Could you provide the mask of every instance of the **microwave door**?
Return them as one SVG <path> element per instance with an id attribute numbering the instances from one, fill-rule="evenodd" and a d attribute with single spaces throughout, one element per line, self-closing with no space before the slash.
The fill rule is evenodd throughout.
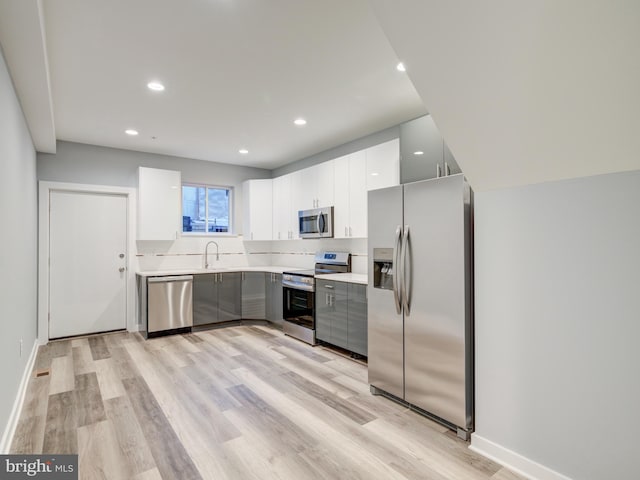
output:
<path id="1" fill-rule="evenodd" d="M 320 216 L 319 224 L 320 226 L 320 231 L 322 236 L 329 237 L 333 237 L 332 228 L 332 224 L 330 218 L 330 212 L 325 213 L 323 212 Z"/>
<path id="2" fill-rule="evenodd" d="M 327 207 L 327 208 L 299 211 L 299 226 L 300 236 L 303 238 L 311 238 L 332 237 L 333 207 Z"/>

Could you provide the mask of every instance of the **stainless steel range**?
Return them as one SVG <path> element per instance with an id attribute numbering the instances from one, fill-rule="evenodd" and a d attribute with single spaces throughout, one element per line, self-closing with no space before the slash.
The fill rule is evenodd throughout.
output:
<path id="1" fill-rule="evenodd" d="M 284 320 L 283 327 L 284 333 L 312 345 L 316 345 L 315 330 L 315 277 L 319 275 L 337 273 L 346 273 L 351 272 L 351 254 L 344 252 L 337 252 L 323 251 L 315 254 L 315 269 L 283 272 L 283 316 Z"/>

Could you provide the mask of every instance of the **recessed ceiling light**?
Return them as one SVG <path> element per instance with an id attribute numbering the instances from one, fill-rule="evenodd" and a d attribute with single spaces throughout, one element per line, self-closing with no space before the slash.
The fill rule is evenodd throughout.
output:
<path id="1" fill-rule="evenodd" d="M 150 90 L 157 91 L 164 91 L 165 89 L 164 85 L 158 82 L 151 82 L 147 84 L 147 86 Z"/>
<path id="2" fill-rule="evenodd" d="M 380 173 L 374 172 L 370 174 L 372 175 L 370 176 L 378 176 L 379 174 Z"/>
<path id="3" fill-rule="evenodd" d="M 406 70 L 406 68 L 402 62 L 399 62 L 396 67 L 398 71 L 403 72 L 407 71 Z"/>
<path id="4" fill-rule="evenodd" d="M 422 151 L 418 151 L 414 152 L 414 155 L 422 155 L 425 153 Z"/>
<path id="5" fill-rule="evenodd" d="M 243 148 L 244 149 L 240 149 L 239 152 L 241 154 L 248 154 L 249 152 L 248 150 Z"/>
<path id="6" fill-rule="evenodd" d="M 307 121 L 306 120 L 302 118 L 299 118 L 294 121 L 295 126 L 296 125 L 301 126 L 306 125 Z"/>
<path id="7" fill-rule="evenodd" d="M 135 136 L 139 134 L 139 132 L 137 130 L 133 129 L 128 129 L 124 132 L 128 135 Z"/>

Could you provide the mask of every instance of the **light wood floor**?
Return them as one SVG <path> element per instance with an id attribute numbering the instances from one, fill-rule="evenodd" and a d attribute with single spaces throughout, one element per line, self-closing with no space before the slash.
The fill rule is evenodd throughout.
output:
<path id="1" fill-rule="evenodd" d="M 522 478 L 468 450 L 467 444 L 442 427 L 389 400 L 369 394 L 366 367 L 320 346 L 313 348 L 288 337 L 270 326 L 244 325 L 144 341 L 138 334 L 121 333 L 52 342 L 39 350 L 35 371 L 50 368 L 50 375 L 31 378 L 11 453 L 79 453 L 80 479 L 261 479 L 327 480 L 346 479 L 472 479 L 512 480 Z"/>

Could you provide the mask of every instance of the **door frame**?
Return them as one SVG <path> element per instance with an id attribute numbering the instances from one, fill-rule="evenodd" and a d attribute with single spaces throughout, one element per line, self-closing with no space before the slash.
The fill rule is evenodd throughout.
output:
<path id="1" fill-rule="evenodd" d="M 50 193 L 55 192 L 62 192 L 118 195 L 126 197 L 127 207 L 127 230 L 126 234 L 127 252 L 127 269 L 125 293 L 126 297 L 126 325 L 128 331 L 138 331 L 135 313 L 135 266 L 136 199 L 136 189 L 129 187 L 110 186 L 44 181 L 39 181 L 38 218 L 39 231 L 38 236 L 38 341 L 41 345 L 47 344 L 49 340 L 50 276 L 49 266 L 50 250 L 50 221 L 49 217 L 50 203 Z"/>

